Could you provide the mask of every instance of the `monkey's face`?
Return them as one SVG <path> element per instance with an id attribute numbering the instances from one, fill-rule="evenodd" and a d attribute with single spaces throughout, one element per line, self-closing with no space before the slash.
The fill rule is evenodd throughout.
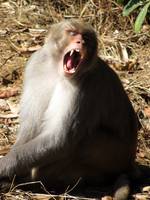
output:
<path id="1" fill-rule="evenodd" d="M 84 39 L 82 35 L 79 31 L 71 29 L 72 30 L 66 30 L 66 34 L 68 39 L 68 44 L 65 49 L 63 55 L 63 70 L 65 74 L 65 75 L 70 76 L 76 73 L 82 65 L 87 53 L 87 49 L 85 47 L 84 43 L 85 43 Z"/>
<path id="2" fill-rule="evenodd" d="M 66 20 L 52 26 L 50 32 L 48 40 L 50 40 L 47 42 L 51 42 L 51 46 L 53 46 L 53 56 L 56 57 L 60 64 L 60 69 L 58 70 L 64 73 L 62 74 L 68 77 L 73 77 L 78 76 L 82 74 L 87 71 L 89 71 L 92 66 L 93 61 L 97 55 L 97 40 L 95 32 L 89 25 L 83 24 L 84 23 L 77 20 Z"/>

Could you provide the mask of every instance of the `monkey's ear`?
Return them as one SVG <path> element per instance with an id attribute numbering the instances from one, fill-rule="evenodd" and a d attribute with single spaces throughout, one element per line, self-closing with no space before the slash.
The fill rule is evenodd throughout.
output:
<path id="1" fill-rule="evenodd" d="M 50 24 L 49 30 L 47 32 L 44 42 L 47 43 L 50 39 L 52 35 L 53 35 L 55 31 L 52 30 L 56 30 L 55 26 L 56 28 L 56 24 L 52 24 L 51 26 Z"/>
<path id="2" fill-rule="evenodd" d="M 51 24 L 47 33 L 47 37 L 46 35 L 44 42 L 45 42 L 45 44 L 50 41 L 50 39 L 55 37 L 56 34 L 57 36 L 57 32 L 59 32 L 58 28 L 59 28 L 58 24 L 52 24 L 52 26 Z"/>
<path id="3" fill-rule="evenodd" d="M 45 36 L 44 42 L 45 44 L 48 43 L 49 39 L 50 40 L 52 34 L 51 31 L 51 27 L 47 33 L 46 38 Z"/>
<path id="4" fill-rule="evenodd" d="M 53 26 L 52 24 L 49 28 L 49 30 L 47 32 L 44 42 L 45 44 L 48 43 L 53 33 L 52 34 Z"/>

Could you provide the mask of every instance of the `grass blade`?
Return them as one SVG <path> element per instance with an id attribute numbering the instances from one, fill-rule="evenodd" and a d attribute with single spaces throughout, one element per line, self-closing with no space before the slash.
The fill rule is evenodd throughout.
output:
<path id="1" fill-rule="evenodd" d="M 139 33 L 141 29 L 141 27 L 144 21 L 146 15 L 148 11 L 149 5 L 150 7 L 150 2 L 148 2 L 142 9 L 136 19 L 134 29 L 136 33 Z"/>
<path id="2" fill-rule="evenodd" d="M 141 5 L 142 5 L 142 1 L 140 0 L 130 0 L 124 8 L 123 11 L 123 16 L 127 16 L 134 10 Z"/>

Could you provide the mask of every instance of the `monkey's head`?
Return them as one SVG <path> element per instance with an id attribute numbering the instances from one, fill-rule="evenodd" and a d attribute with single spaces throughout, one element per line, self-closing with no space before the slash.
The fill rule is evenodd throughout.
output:
<path id="1" fill-rule="evenodd" d="M 74 77 L 79 76 L 84 73 L 90 70 L 93 66 L 93 60 L 94 62 L 96 55 L 97 57 L 97 45 L 98 47 L 97 41 L 96 34 L 92 27 L 91 26 L 80 21 L 78 20 L 73 19 L 69 20 L 65 20 L 59 23 L 52 25 L 48 36 L 46 40 L 46 44 L 50 43 L 49 44 L 50 48 L 54 49 L 53 50 L 52 55 L 53 53 L 53 58 L 57 59 L 57 60 L 60 64 L 60 68 L 61 74 L 63 70 L 63 75 L 64 75 L 70 78 L 70 77 Z"/>

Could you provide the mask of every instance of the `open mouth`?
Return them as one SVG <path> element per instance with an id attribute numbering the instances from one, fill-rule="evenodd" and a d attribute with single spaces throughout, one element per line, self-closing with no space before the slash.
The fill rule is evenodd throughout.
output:
<path id="1" fill-rule="evenodd" d="M 82 60 L 82 57 L 79 49 L 72 49 L 72 50 L 66 53 L 64 57 L 64 64 L 63 62 L 64 66 L 64 71 L 69 74 L 71 74 L 75 73 L 75 72 Z"/>

